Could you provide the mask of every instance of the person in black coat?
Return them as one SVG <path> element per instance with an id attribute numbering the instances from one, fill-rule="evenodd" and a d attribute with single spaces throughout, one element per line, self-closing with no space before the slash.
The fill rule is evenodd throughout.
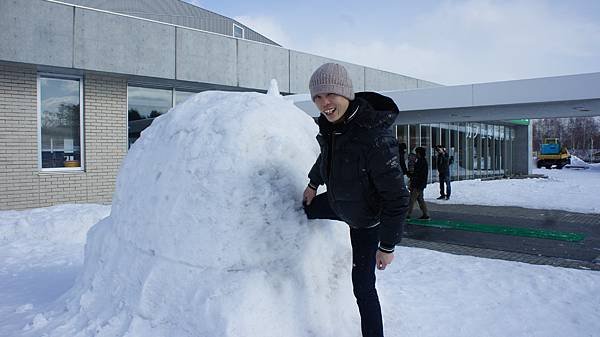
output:
<path id="1" fill-rule="evenodd" d="M 399 158 L 400 166 L 404 175 L 408 176 L 409 174 L 408 169 L 406 163 L 406 153 L 407 147 L 406 143 L 400 143 L 399 146 Z"/>
<path id="2" fill-rule="evenodd" d="M 309 87 L 313 101 L 321 113 L 318 120 L 319 132 L 317 138 L 321 151 L 308 175 L 310 181 L 302 197 L 308 219 L 331 219 L 344 221 L 349 225 L 352 250 L 352 281 L 361 319 L 362 337 L 383 337 L 383 328 L 381 310 L 375 283 L 375 266 L 382 271 L 393 261 L 395 245 L 400 241 L 409 199 L 398 157 L 398 144 L 390 128 L 399 111 L 392 99 L 373 92 L 354 93 L 351 80 L 345 68 L 339 64 L 327 63 L 316 70 L 310 79 Z M 327 186 L 327 192 L 317 195 L 317 189 L 323 184 Z"/>
<path id="3" fill-rule="evenodd" d="M 426 188 L 428 180 L 428 164 L 426 160 L 426 152 L 424 147 L 418 147 L 415 149 L 416 157 L 414 171 L 410 179 L 410 199 L 407 218 L 410 218 L 414 205 L 415 201 L 417 201 L 422 212 L 422 216 L 417 219 L 430 220 L 430 216 L 429 216 L 426 203 L 423 197 L 425 188 Z"/>
<path id="4" fill-rule="evenodd" d="M 437 152 L 436 160 L 436 164 L 438 172 L 439 181 L 440 189 L 440 196 L 436 199 L 444 199 L 449 200 L 451 195 L 451 189 L 450 166 L 452 163 L 448 153 L 446 149 L 441 144 L 435 147 Z"/>

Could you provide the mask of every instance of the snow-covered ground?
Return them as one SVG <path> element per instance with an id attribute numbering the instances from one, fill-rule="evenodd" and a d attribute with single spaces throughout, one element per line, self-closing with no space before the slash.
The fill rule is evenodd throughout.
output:
<path id="1" fill-rule="evenodd" d="M 97 205 L 64 205 L 33 210 L 0 212 L 0 336 L 128 336 L 284 337 L 360 336 L 357 313 L 350 284 L 350 245 L 346 225 L 333 221 L 306 220 L 298 206 L 308 170 L 316 155 L 315 126 L 311 119 L 276 95 L 207 92 L 196 96 L 155 121 L 132 148 L 119 175 L 113 207 Z M 600 272 L 551 267 L 447 254 L 415 248 L 398 247 L 394 264 L 377 274 L 387 336 L 441 337 L 478 336 L 600 336 Z M 598 194 L 584 185 L 597 185 L 599 170 L 595 167 L 588 170 L 544 171 L 550 179 L 456 182 L 451 202 L 482 203 L 475 195 L 485 196 L 492 204 L 513 205 L 542 208 L 549 203 L 537 190 L 571 191 L 581 200 L 579 212 L 598 212 Z M 428 186 L 428 201 L 437 196 L 437 184 Z"/>
<path id="2" fill-rule="evenodd" d="M 18 336 L 25 326 L 33 322 L 36 313 L 41 311 L 72 287 L 76 278 L 81 271 L 83 262 L 83 250 L 88 229 L 93 225 L 110 214 L 110 206 L 84 204 L 80 205 L 65 205 L 22 211 L 0 211 L 0 336 L 7 337 Z M 44 320 L 39 315 L 36 321 L 38 325 Z"/>
<path id="3" fill-rule="evenodd" d="M 429 202 L 459 204 L 515 206 L 528 208 L 562 210 L 586 213 L 600 213 L 600 194 L 597 190 L 600 186 L 600 164 L 587 164 L 577 158 L 573 159 L 586 169 L 574 169 L 565 168 L 561 170 L 553 169 L 534 169 L 532 173 L 546 175 L 548 178 L 496 180 L 482 181 L 478 179 L 474 180 L 457 181 L 451 182 L 452 191 L 451 200 L 435 200 L 439 195 L 439 184 L 429 184 L 425 191 L 425 197 Z"/>
<path id="4" fill-rule="evenodd" d="M 378 271 L 378 286 L 382 303 L 387 336 L 439 337 L 506 336 L 536 336 L 543 337 L 600 336 L 600 302 L 598 296 L 600 292 L 600 272 L 560 268 L 448 254 L 416 248 L 398 247 L 394 263 L 383 272 Z M 44 312 L 72 286 L 82 269 L 84 239 L 74 240 L 63 233 L 84 231 L 110 212 L 109 206 L 91 205 L 63 205 L 54 207 L 24 211 L 0 212 L 0 336 L 13 337 L 32 329 L 47 324 Z M 261 333 L 229 335 L 244 337 L 259 337 Z M 276 321 L 280 313 L 276 311 L 269 314 Z M 48 225 L 66 218 L 72 219 L 56 225 Z M 198 279 L 198 288 L 202 288 L 202 281 Z M 31 336 L 40 336 L 32 330 Z M 332 320 L 333 327 L 340 324 Z M 143 337 L 161 336 L 148 334 Z"/>

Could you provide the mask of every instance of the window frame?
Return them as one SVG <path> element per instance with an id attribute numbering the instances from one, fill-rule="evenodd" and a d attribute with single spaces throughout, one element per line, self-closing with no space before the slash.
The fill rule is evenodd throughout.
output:
<path id="1" fill-rule="evenodd" d="M 37 77 L 37 146 L 38 168 L 38 172 L 84 172 L 86 159 L 85 154 L 85 146 L 84 111 L 85 109 L 83 97 L 84 99 L 84 77 L 81 75 L 73 75 L 50 73 L 38 72 Z M 66 167 L 44 168 L 42 166 L 42 144 L 41 105 L 41 78 L 46 78 L 68 80 L 79 80 L 79 126 L 80 130 L 79 134 L 80 148 L 80 167 Z"/>
<path id="2" fill-rule="evenodd" d="M 235 23 L 233 23 L 233 28 L 232 35 L 234 38 L 245 39 L 245 30 L 242 26 Z M 242 35 L 241 37 L 237 37 L 235 33 L 235 31 L 236 27 L 241 29 L 242 33 Z"/>

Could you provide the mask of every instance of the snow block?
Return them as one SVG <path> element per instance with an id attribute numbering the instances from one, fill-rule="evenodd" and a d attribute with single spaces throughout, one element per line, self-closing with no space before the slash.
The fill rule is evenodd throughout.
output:
<path id="1" fill-rule="evenodd" d="M 339 221 L 307 221 L 301 206 L 301 197 L 307 182 L 307 173 L 318 155 L 317 127 L 312 118 L 278 95 L 228 92 L 204 92 L 196 95 L 156 119 L 131 148 L 119 173 L 110 216 L 95 225 L 88 233 L 83 271 L 75 285 L 52 309 L 45 313 L 46 325 L 24 334 L 55 336 L 244 336 L 348 336 L 357 334 L 359 320 L 351 288 L 351 257 L 347 226 Z"/>

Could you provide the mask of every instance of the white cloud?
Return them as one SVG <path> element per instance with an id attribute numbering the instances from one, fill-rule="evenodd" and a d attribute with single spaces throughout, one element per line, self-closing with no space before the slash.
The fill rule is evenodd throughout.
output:
<path id="1" fill-rule="evenodd" d="M 558 8 L 541 1 L 500 1 L 444 2 L 432 11 L 424 14 L 411 22 L 399 25 L 397 34 L 377 35 L 362 41 L 327 39 L 317 39 L 308 46 L 309 52 L 353 62 L 445 84 L 456 84 L 548 76 L 581 72 L 600 71 L 599 57 L 600 53 L 600 26 L 597 22 L 587 21 L 580 17 L 563 15 Z"/>

